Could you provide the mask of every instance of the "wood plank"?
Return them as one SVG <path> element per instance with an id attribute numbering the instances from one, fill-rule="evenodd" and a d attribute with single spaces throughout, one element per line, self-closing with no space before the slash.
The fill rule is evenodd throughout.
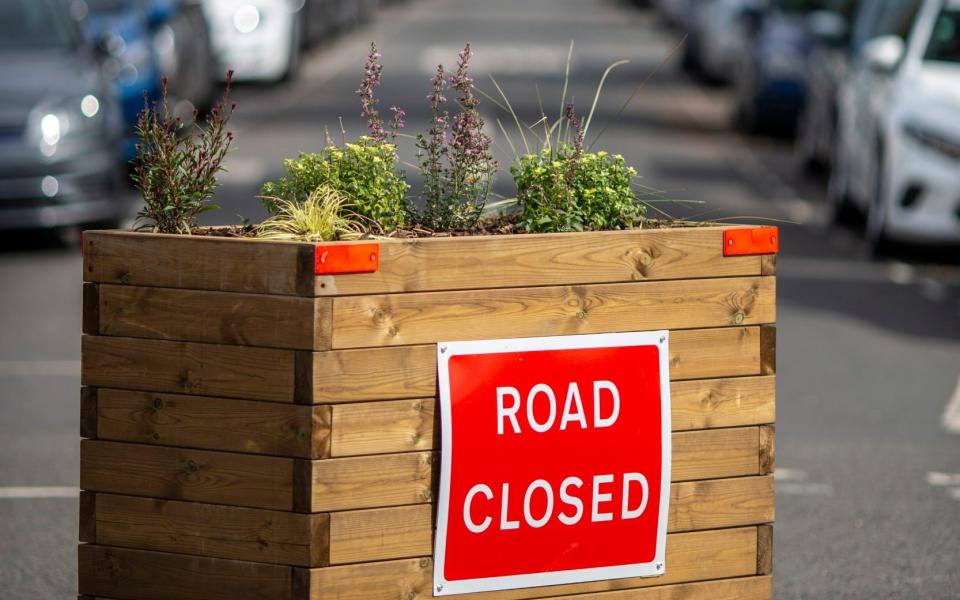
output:
<path id="1" fill-rule="evenodd" d="M 289 350 L 118 337 L 84 335 L 82 339 L 82 364 L 81 383 L 87 385 L 149 391 L 232 397 L 245 399 L 290 402 L 294 400 L 294 352 Z"/>
<path id="2" fill-rule="evenodd" d="M 776 274 L 777 258 L 776 254 L 761 255 L 761 275 L 766 276 L 771 276 Z"/>
<path id="3" fill-rule="evenodd" d="M 723 578 L 751 576 L 756 573 L 757 545 L 757 527 L 748 527 L 672 534 L 668 534 L 665 576 L 650 578 L 642 577 L 463 595 L 458 597 L 466 599 L 515 600 L 582 593 L 620 590 Z M 432 560 L 428 557 L 335 566 L 310 570 L 310 600 L 368 600 L 425 599 L 432 598 Z"/>
<path id="4" fill-rule="evenodd" d="M 103 335 L 281 348 L 323 350 L 329 348 L 331 300 L 275 295 L 232 293 L 121 285 L 99 285 L 99 323 L 96 333 Z"/>
<path id="5" fill-rule="evenodd" d="M 95 440 L 82 440 L 80 488 L 92 491 L 284 510 L 293 510 L 293 475 L 294 459 L 168 447 L 162 447 Z"/>
<path id="6" fill-rule="evenodd" d="M 439 426 L 436 417 L 436 401 L 432 398 L 356 403 L 332 405 L 330 457 L 338 457 L 424 450 L 439 448 Z M 679 381 L 671 382 L 672 424 L 674 431 L 743 426 L 771 423 L 775 420 L 775 376 Z"/>
<path id="7" fill-rule="evenodd" d="M 309 515 L 289 512 L 108 494 L 97 494 L 91 519 L 95 527 L 95 539 L 84 540 L 104 545 L 279 564 L 306 566 L 325 566 L 326 560 L 314 561 L 313 556 L 327 557 L 328 552 L 326 531 L 329 527 L 329 516 L 325 514 Z M 313 523 L 315 519 L 322 522 L 319 526 Z"/>
<path id="8" fill-rule="evenodd" d="M 432 551 L 433 517 L 431 504 L 352 511 L 336 512 L 330 515 L 330 564 L 338 564 L 375 561 L 429 555 Z M 674 483 L 671 487 L 671 494 L 668 531 L 673 532 L 743 526 L 771 522 L 774 515 L 774 492 L 772 475 Z"/>
<path id="9" fill-rule="evenodd" d="M 432 398 L 333 405 L 331 409 L 331 456 L 348 456 L 423 450 L 439 448 L 439 422 L 435 417 L 436 401 Z"/>
<path id="10" fill-rule="evenodd" d="M 561 597 L 579 600 L 771 600 L 773 592 L 771 576 L 762 576 L 758 577 L 739 578 L 679 584 L 643 589 L 586 594 Z M 550 600 L 560 600 L 560 596 Z"/>
<path id="11" fill-rule="evenodd" d="M 776 373 L 776 326 L 772 324 L 767 325 L 763 325 L 760 329 L 761 373 L 767 375 Z"/>
<path id="12" fill-rule="evenodd" d="M 431 502 L 432 496 L 434 470 L 437 452 L 426 451 L 326 459 L 312 462 L 312 502 L 309 510 L 313 512 L 371 508 Z M 725 478 L 760 474 L 760 452 L 758 427 L 750 427 L 678 432 L 673 434 L 673 446 L 672 481 Z"/>
<path id="13" fill-rule="evenodd" d="M 96 424 L 97 438 L 107 440 L 305 458 L 322 458 L 327 454 L 329 432 L 329 406 L 306 406 L 293 404 L 111 389 L 97 387 Z"/>
<path id="14" fill-rule="evenodd" d="M 152 600 L 291 600 L 291 568 L 286 566 L 157 552 L 82 544 L 79 548 L 79 592 L 86 595 Z"/>
<path id="15" fill-rule="evenodd" d="M 684 329 L 763 324 L 775 322 L 775 277 L 759 278 L 729 278 L 598 285 L 435 292 L 334 298 L 332 347 L 338 349 L 434 343 L 454 339 L 488 339 L 637 331 L 656 329 Z"/>
<path id="16" fill-rule="evenodd" d="M 766 473 L 773 473 L 775 469 L 775 425 L 764 425 L 759 427 L 760 457 L 760 462 L 761 472 Z"/>
<path id="17" fill-rule="evenodd" d="M 416 452 L 410 453 L 331 459 L 313 462 L 310 511 L 315 512 L 391 506 L 431 502 L 432 498 L 434 468 L 438 458 L 434 452 Z"/>
<path id="18" fill-rule="evenodd" d="M 724 429 L 677 432 L 672 436 L 672 467 L 671 480 L 675 482 L 693 480 L 743 476 L 760 474 L 760 457 L 759 436 L 758 427 L 744 427 Z"/>
<path id="19" fill-rule="evenodd" d="M 773 569 L 773 526 L 768 524 L 758 527 L 758 543 L 757 566 L 757 573 L 761 575 L 767 575 L 772 573 Z"/>
<path id="20" fill-rule="evenodd" d="M 771 423 L 775 421 L 775 409 L 776 381 L 774 376 L 763 376 L 681 381 L 675 381 L 671 383 L 672 425 L 674 431 Z"/>
<path id="21" fill-rule="evenodd" d="M 702 227 L 698 228 L 471 237 L 382 240 L 380 266 L 376 273 L 316 277 L 316 295 L 347 295 L 506 287 L 518 287 L 736 276 L 760 275 L 760 256 L 726 257 L 722 255 L 722 230 L 730 227 Z"/>
<path id="22" fill-rule="evenodd" d="M 430 397 L 436 395 L 436 350 L 433 344 L 365 349 L 335 350 L 313 354 L 313 403 L 335 403 L 377 400 Z M 670 335 L 670 353 L 671 379 L 678 380 L 760 375 L 760 329 L 755 326 L 674 331 Z"/>
<path id="23" fill-rule="evenodd" d="M 186 236 L 113 231 L 86 231 L 84 238 L 84 281 L 116 284 L 249 293 L 311 296 L 314 288 L 314 244 L 203 236 Z"/>

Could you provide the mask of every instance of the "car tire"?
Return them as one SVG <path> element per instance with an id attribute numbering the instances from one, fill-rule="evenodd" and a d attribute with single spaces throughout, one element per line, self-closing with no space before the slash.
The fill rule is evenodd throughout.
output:
<path id="1" fill-rule="evenodd" d="M 874 188 L 867 212 L 865 230 L 865 236 L 871 257 L 882 257 L 889 253 L 891 245 L 887 232 L 888 208 L 884 197 L 885 191 L 885 177 L 884 154 L 882 148 L 878 147 L 875 164 L 874 183 Z"/>
<path id="2" fill-rule="evenodd" d="M 843 225 L 854 223 L 859 216 L 851 200 L 849 190 L 849 177 L 848 168 L 841 147 L 841 143 L 839 139 L 834 142 L 831 162 L 832 166 L 828 182 L 826 196 L 828 208 L 830 212 L 830 222 L 834 224 Z"/>

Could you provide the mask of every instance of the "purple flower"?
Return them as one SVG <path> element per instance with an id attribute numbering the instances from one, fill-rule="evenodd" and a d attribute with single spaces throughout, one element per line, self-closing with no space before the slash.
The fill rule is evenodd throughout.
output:
<path id="1" fill-rule="evenodd" d="M 376 108 L 378 101 L 374 94 L 374 88 L 380 84 L 383 66 L 379 64 L 380 54 L 375 44 L 371 42 L 370 50 L 364 66 L 364 78 L 356 92 L 360 97 L 362 110 L 361 114 L 367 121 L 371 137 L 379 143 L 385 142 L 386 136 L 383 126 L 384 124 Z"/>

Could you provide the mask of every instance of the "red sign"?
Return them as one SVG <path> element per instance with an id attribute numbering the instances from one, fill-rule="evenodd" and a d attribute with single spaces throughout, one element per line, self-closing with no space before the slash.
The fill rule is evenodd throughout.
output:
<path id="1" fill-rule="evenodd" d="M 442 343 L 438 347 L 442 435 L 442 460 L 434 570 L 434 595 L 441 595 L 663 574 L 670 477 L 670 414 L 667 331 Z"/>

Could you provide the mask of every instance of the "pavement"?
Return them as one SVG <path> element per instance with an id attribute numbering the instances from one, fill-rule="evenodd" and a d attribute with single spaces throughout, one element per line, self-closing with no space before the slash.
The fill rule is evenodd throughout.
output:
<path id="1" fill-rule="evenodd" d="M 595 132 L 616 117 L 601 139 L 607 151 L 624 154 L 664 200 L 652 205 L 673 215 L 737 221 L 771 219 L 781 226 L 782 249 L 778 267 L 778 340 L 777 521 L 775 531 L 775 592 L 777 599 L 959 598 L 960 594 L 960 263 L 955 249 L 906 250 L 884 260 L 869 260 L 859 231 L 831 226 L 823 202 L 823 182 L 798 173 L 788 139 L 744 138 L 730 130 L 730 92 L 696 83 L 680 72 L 675 49 L 680 40 L 649 11 L 613 1 L 551 0 L 423 0 L 386 6 L 375 22 L 312 50 L 297 78 L 279 86 L 240 86 L 234 95 L 239 106 L 232 127 L 238 139 L 216 200 L 223 207 L 210 222 L 257 221 L 265 216 L 256 197 L 261 182 L 282 173 L 282 159 L 323 145 L 325 126 L 336 137 L 341 115 L 349 137 L 364 131 L 354 94 L 368 41 L 376 40 L 384 55 L 383 107 L 398 103 L 408 111 L 408 133 L 425 129 L 429 77 L 438 60 L 452 66 L 464 41 L 471 41 L 476 54 L 474 76 L 485 91 L 495 91 L 487 75 L 493 73 L 522 117 L 533 122 L 539 112 L 534 80 L 548 110 L 557 112 L 569 40 L 575 40 L 570 92 L 582 113 L 587 111 L 605 66 L 623 57 L 632 61 L 612 71 L 593 117 Z M 76 574 L 81 266 L 76 235 L 28 232 L 6 235 L 0 245 L 0 527 L 0 599 L 75 598 Z M 511 159 L 507 137 L 497 129 L 493 135 L 505 164 Z M 483 104 L 489 122 L 501 118 L 509 134 L 509 115 Z M 642 80 L 653 75 L 618 118 L 620 107 Z M 496 190 L 510 196 L 509 177 L 501 177 Z M 413 163 L 414 154 L 404 149 L 400 158 Z"/>

